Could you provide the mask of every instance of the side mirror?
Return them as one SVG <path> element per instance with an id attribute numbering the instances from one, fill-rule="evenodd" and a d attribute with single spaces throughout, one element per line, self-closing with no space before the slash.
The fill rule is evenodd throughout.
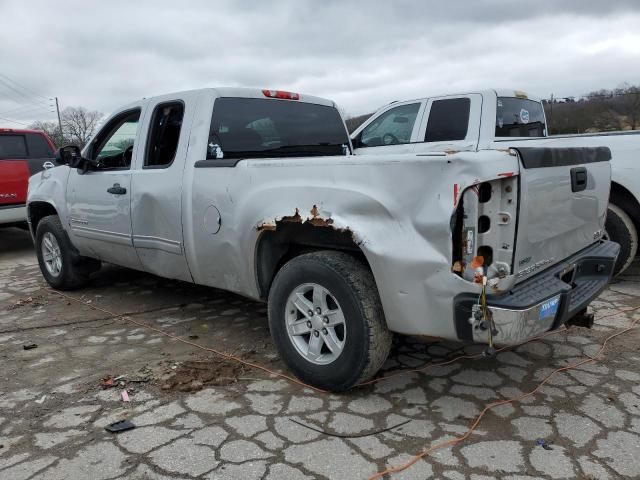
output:
<path id="1" fill-rule="evenodd" d="M 74 145 L 70 145 L 59 148 L 56 152 L 55 155 L 55 160 L 58 165 L 67 165 L 73 168 L 79 168 L 82 162 L 82 158 L 80 148 Z"/>

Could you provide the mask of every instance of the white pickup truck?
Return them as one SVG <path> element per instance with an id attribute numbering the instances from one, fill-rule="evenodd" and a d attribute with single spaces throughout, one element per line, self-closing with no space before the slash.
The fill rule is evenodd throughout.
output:
<path id="1" fill-rule="evenodd" d="M 32 176 L 28 188 L 28 218 L 43 276 L 54 289 L 80 288 L 103 261 L 167 277 L 228 290 L 268 303 L 270 331 L 284 361 L 304 382 L 335 391 L 345 390 L 374 375 L 388 356 L 393 332 L 493 344 L 516 343 L 559 326 L 582 312 L 609 282 L 619 246 L 602 238 L 610 181 L 609 149 L 479 148 L 474 140 L 452 150 L 353 154 L 346 127 L 333 101 L 282 91 L 220 88 L 191 91 L 140 100 L 115 111 L 83 151 L 66 146 L 57 153 L 58 166 Z M 425 109 L 420 102 L 390 122 L 407 126 Z M 408 141 L 398 133 L 395 140 Z"/>
<path id="2" fill-rule="evenodd" d="M 485 90 L 470 93 L 450 94 L 393 103 L 383 107 L 375 113 L 351 135 L 357 153 L 424 152 L 481 150 L 510 147 L 608 147 L 611 151 L 612 182 L 610 200 L 605 232 L 607 237 L 620 244 L 621 250 L 616 264 L 615 273 L 621 273 L 632 263 L 638 251 L 638 233 L 640 229 L 640 131 L 633 131 L 555 136 L 548 136 L 545 113 L 541 101 L 520 91 L 506 90 Z"/>

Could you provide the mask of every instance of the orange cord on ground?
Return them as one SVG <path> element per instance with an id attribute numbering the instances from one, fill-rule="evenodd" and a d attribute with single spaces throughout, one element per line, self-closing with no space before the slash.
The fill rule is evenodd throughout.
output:
<path id="1" fill-rule="evenodd" d="M 545 385 L 552 376 L 560 372 L 574 369 L 587 363 L 593 362 L 602 354 L 606 347 L 608 341 L 637 327 L 640 319 L 635 319 L 630 326 L 607 337 L 603 342 L 597 353 L 592 357 L 587 355 L 588 358 L 566 366 L 555 369 L 548 375 L 532 390 L 521 395 L 514 397 L 489 403 L 474 420 L 466 432 L 460 436 L 450 440 L 435 444 L 417 454 L 409 461 L 404 464 L 389 468 L 369 477 L 368 480 L 373 480 L 405 470 L 430 453 L 434 451 L 448 446 L 452 446 L 462 442 L 468 438 L 477 427 L 484 415 L 491 409 L 498 406 L 515 402 L 535 394 L 541 387 Z M 640 306 L 623 311 L 629 311 L 638 310 Z"/>
<path id="2" fill-rule="evenodd" d="M 119 318 L 144 328 L 150 330 L 188 345 L 213 353 L 228 360 L 231 360 L 250 367 L 284 379 L 295 384 L 323 393 L 329 392 L 307 384 L 299 380 L 281 373 L 273 371 L 263 366 L 249 362 L 234 355 L 201 345 L 165 331 L 146 323 L 137 321 L 127 316 L 119 315 L 108 310 L 76 298 L 70 295 L 54 290 L 49 290 L 67 299 L 84 305 L 115 318 Z"/>
<path id="3" fill-rule="evenodd" d="M 583 360 L 554 370 L 548 375 L 532 390 L 521 395 L 487 404 L 463 435 L 450 440 L 435 444 L 417 454 L 409 461 L 404 464 L 389 468 L 372 476 L 367 480 L 373 480 L 405 470 L 433 451 L 460 443 L 467 439 L 477 427 L 483 417 L 489 410 L 498 406 L 515 402 L 535 394 L 556 373 L 573 369 L 590 362 L 594 362 L 604 351 L 608 342 L 612 339 L 637 327 L 640 319 L 635 319 L 631 325 L 605 338 L 600 348 L 594 356 L 588 356 Z M 55 290 L 50 291 L 67 299 L 84 305 L 113 317 L 118 318 L 186 344 L 215 354 L 228 360 L 234 361 L 284 379 L 290 382 L 313 390 L 320 393 L 330 393 L 325 390 L 309 385 L 297 379 L 242 359 L 231 354 L 208 347 L 203 346 L 145 323 L 137 321 L 127 316 L 120 315 L 82 300 Z M 419 368 L 399 370 L 388 375 L 360 383 L 356 386 L 369 385 L 401 375 L 413 372 L 420 372 L 432 367 L 448 365 L 463 359 L 473 359 L 483 357 L 483 353 L 467 355 L 461 355 L 444 362 L 427 364 Z M 520 343 L 500 348 L 496 353 L 511 349 L 543 338 L 563 330 L 554 330 Z M 598 320 L 640 309 L 640 305 L 629 309 L 618 310 L 611 314 L 598 317 Z"/>

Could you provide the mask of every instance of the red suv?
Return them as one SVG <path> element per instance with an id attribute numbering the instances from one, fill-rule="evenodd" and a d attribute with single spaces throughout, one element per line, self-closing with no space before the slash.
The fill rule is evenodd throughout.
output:
<path id="1" fill-rule="evenodd" d="M 26 202 L 29 176 L 48 168 L 54 167 L 54 144 L 43 131 L 8 129 L 0 128 L 0 227 L 7 226 L 22 226 L 26 224 Z"/>

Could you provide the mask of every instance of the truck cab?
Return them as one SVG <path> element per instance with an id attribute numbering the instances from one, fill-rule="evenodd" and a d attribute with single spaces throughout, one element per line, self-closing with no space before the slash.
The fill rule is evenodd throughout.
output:
<path id="1" fill-rule="evenodd" d="M 539 100 L 529 98 L 524 92 L 509 90 L 485 90 L 471 93 L 445 95 L 392 103 L 381 108 L 352 133 L 351 137 L 357 153 L 380 154 L 390 151 L 397 153 L 418 153 L 457 151 L 472 151 L 495 148 L 495 140 L 508 138 L 510 140 L 547 137 L 546 122 L 543 106 Z"/>

